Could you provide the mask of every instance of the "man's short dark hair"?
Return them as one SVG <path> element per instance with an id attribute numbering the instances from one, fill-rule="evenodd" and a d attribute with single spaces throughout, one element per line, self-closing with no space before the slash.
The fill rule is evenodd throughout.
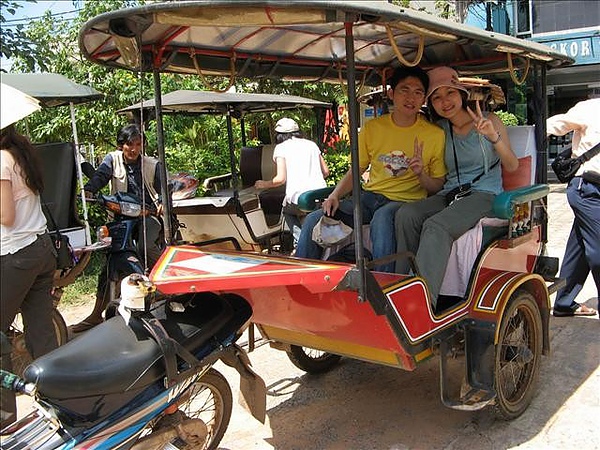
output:
<path id="1" fill-rule="evenodd" d="M 117 136 L 117 143 L 118 147 L 122 147 L 124 144 L 128 144 L 139 138 L 142 139 L 142 134 L 140 129 L 137 124 L 129 124 L 120 129 Z"/>
<path id="2" fill-rule="evenodd" d="M 405 67 L 403 66 L 396 68 L 389 79 L 388 83 L 393 91 L 398 83 L 403 80 L 409 77 L 416 77 L 422 82 L 425 92 L 429 91 L 428 90 L 429 84 L 429 79 L 425 71 L 419 67 Z"/>

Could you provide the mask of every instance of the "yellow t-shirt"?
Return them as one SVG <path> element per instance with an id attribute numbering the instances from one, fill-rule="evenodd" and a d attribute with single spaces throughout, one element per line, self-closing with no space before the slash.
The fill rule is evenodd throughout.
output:
<path id="1" fill-rule="evenodd" d="M 415 123 L 409 127 L 399 127 L 393 122 L 391 113 L 372 120 L 364 125 L 359 135 L 359 163 L 361 168 L 366 168 L 370 165 L 369 181 L 365 184 L 364 189 L 381 194 L 394 201 L 414 201 L 427 197 L 427 192 L 420 184 L 417 177 L 408 167 L 408 160 L 414 156 L 414 144 L 415 138 L 424 143 L 422 157 L 425 172 L 430 176 L 436 178 L 443 178 L 447 172 L 444 161 L 444 150 L 445 138 L 444 131 L 439 127 L 427 121 L 423 116 L 419 114 Z"/>

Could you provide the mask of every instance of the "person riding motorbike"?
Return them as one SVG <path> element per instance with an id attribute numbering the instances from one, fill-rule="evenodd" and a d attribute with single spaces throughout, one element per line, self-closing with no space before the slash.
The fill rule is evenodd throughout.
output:
<path id="1" fill-rule="evenodd" d="M 86 197 L 91 198 L 103 187 L 110 183 L 110 193 L 125 192 L 135 195 L 154 205 L 160 214 L 162 209 L 161 200 L 160 169 L 158 160 L 142 154 L 142 132 L 137 124 L 131 124 L 124 126 L 117 134 L 117 150 L 108 154 L 84 187 Z M 162 227 L 160 221 L 150 220 L 143 220 L 145 230 L 139 230 L 138 253 L 142 261 L 146 263 L 147 269 L 152 267 L 164 249 L 164 239 L 161 239 Z M 108 267 L 106 263 L 99 275 L 95 304 L 92 312 L 87 318 L 70 328 L 75 333 L 85 331 L 97 325 L 103 321 L 102 315 L 111 299 L 108 278 Z M 144 245 L 145 238 L 149 245 Z"/>

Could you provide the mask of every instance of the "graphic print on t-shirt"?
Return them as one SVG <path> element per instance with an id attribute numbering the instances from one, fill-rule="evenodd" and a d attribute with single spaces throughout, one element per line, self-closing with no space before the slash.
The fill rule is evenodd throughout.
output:
<path id="1" fill-rule="evenodd" d="M 405 174 L 409 166 L 409 159 L 403 151 L 399 150 L 395 150 L 387 154 L 380 155 L 378 159 L 383 165 L 387 173 L 394 177 L 398 177 Z"/>

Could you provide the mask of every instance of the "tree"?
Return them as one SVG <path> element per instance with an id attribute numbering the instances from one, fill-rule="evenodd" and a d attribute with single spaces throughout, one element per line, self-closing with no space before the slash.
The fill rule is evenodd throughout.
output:
<path id="1" fill-rule="evenodd" d="M 123 71 L 115 71 L 90 63 L 82 58 L 77 45 L 79 29 L 86 20 L 100 13 L 139 3 L 130 1 L 114 0 L 106 1 L 74 2 L 74 6 L 83 5 L 74 21 L 63 21 L 47 12 L 41 19 L 32 21 L 24 31 L 26 38 L 35 43 L 39 56 L 47 62 L 45 69 L 50 72 L 59 73 L 78 83 L 91 86 L 103 93 L 107 94 L 103 100 L 90 104 L 78 106 L 76 113 L 80 142 L 93 142 L 102 146 L 111 145 L 118 126 L 124 119 L 115 115 L 116 110 L 132 103 L 139 98 L 137 79 L 134 74 Z M 60 141 L 72 139 L 69 110 L 65 107 L 45 110 L 30 117 L 29 124 L 32 140 L 37 141 Z M 18 72 L 31 71 L 31 67 L 21 53 L 14 57 L 13 71 Z"/>
<path id="2" fill-rule="evenodd" d="M 151 75 L 110 68 L 91 63 L 82 57 L 77 44 L 79 30 L 86 21 L 103 12 L 145 4 L 144 0 L 97 0 L 93 1 L 73 1 L 74 6 L 80 11 L 73 21 L 62 21 L 48 13 L 40 19 L 32 22 L 24 31 L 24 36 L 35 44 L 41 56 L 47 59 L 47 71 L 61 74 L 78 83 L 91 86 L 106 95 L 102 100 L 89 104 L 79 105 L 76 109 L 76 118 L 80 143 L 94 143 L 96 155 L 101 156 L 114 149 L 116 132 L 131 119 L 116 113 L 122 108 L 154 96 Z M 222 132 L 225 127 L 225 117 L 171 117 L 164 117 L 167 163 L 171 171 L 187 170 L 201 177 L 228 172 L 227 139 Z M 265 92 L 298 95 L 330 102 L 337 102 L 343 97 L 341 88 L 336 85 L 320 83 L 304 84 L 267 80 L 249 83 L 245 80 L 236 80 L 237 92 Z M 69 109 L 65 107 L 41 111 L 28 118 L 29 128 L 33 142 L 72 140 Z M 179 89 L 206 90 L 200 77 L 169 74 L 163 74 L 161 78 L 163 93 Z M 260 134 L 268 136 L 278 118 L 265 115 L 258 115 L 247 120 L 247 129 L 264 130 Z M 308 112 L 300 112 L 296 117 L 305 131 L 313 128 L 314 119 Z M 31 67 L 22 55 L 17 55 L 13 69 L 17 72 L 31 71 Z M 226 87 L 228 81 L 220 77 L 210 77 L 209 81 L 220 88 Z M 236 148 L 242 147 L 239 126 L 234 126 Z M 151 126 L 148 131 L 148 143 L 154 143 L 155 128 Z"/>
<path id="3" fill-rule="evenodd" d="M 13 24 L 7 14 L 14 16 L 17 10 L 24 6 L 14 1 L 0 0 L 0 56 L 7 59 L 16 58 L 20 59 L 28 70 L 33 70 L 37 67 L 43 70 L 46 69 L 47 59 L 41 56 L 37 45 L 27 36 L 23 23 Z M 33 3 L 37 3 L 36 0 L 23 0 L 26 2 Z"/>

